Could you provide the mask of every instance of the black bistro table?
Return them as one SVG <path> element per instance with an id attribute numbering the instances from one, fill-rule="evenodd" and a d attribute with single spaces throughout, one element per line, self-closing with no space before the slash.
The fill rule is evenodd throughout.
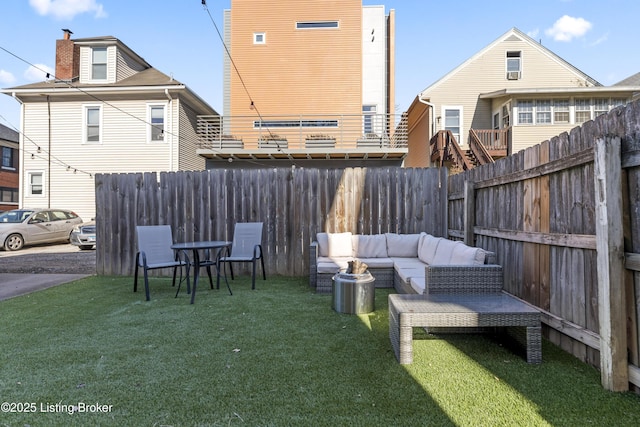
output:
<path id="1" fill-rule="evenodd" d="M 194 277 L 193 278 L 193 288 L 191 292 L 191 304 L 194 303 L 200 268 L 203 266 L 209 266 L 215 263 L 215 257 L 212 256 L 214 250 L 218 251 L 223 248 L 230 246 L 232 242 L 226 241 L 195 241 L 191 242 L 174 243 L 171 247 L 172 249 L 186 251 L 191 250 L 193 254 Z M 206 250 L 210 251 L 209 258 L 202 261 L 201 262 L 199 252 L 202 250 Z M 232 293 L 227 283 L 230 294 Z M 226 275 L 225 276 L 225 280 L 227 280 Z"/>

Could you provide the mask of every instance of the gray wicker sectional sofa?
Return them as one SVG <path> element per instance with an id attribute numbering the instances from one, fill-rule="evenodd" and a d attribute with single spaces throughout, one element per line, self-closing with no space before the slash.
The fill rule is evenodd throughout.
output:
<path id="1" fill-rule="evenodd" d="M 338 271 L 346 269 L 349 261 L 357 259 L 367 264 L 370 272 L 376 279 L 376 287 L 394 287 L 398 293 L 423 294 L 431 283 L 456 283 L 460 285 L 460 293 L 468 286 L 475 288 L 478 283 L 502 283 L 502 267 L 494 264 L 496 255 L 483 249 L 468 246 L 463 243 L 433 236 L 426 233 L 414 234 L 402 234 L 390 233 L 371 235 L 362 235 L 346 233 L 317 233 L 317 239 L 310 245 L 310 285 L 319 293 L 331 293 L 332 278 Z"/>

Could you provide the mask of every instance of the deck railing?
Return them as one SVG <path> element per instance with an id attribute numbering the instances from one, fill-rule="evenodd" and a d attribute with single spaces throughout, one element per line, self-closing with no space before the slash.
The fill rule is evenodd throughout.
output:
<path id="1" fill-rule="evenodd" d="M 511 127 L 507 128 L 494 130 L 478 129 L 474 129 L 480 143 L 482 143 L 488 151 L 508 150 L 510 143 Z"/>
<path id="2" fill-rule="evenodd" d="M 359 148 L 406 148 L 408 136 L 406 126 L 395 126 L 395 115 L 377 114 L 375 115 L 329 115 L 315 116 L 309 115 L 287 116 L 198 116 L 197 123 L 197 135 L 201 148 L 240 150 L 245 149 L 285 149 L 334 148 L 338 149 Z"/>

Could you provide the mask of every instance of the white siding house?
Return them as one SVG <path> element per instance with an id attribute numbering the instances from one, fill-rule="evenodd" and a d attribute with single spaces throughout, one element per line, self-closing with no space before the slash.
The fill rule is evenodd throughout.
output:
<path id="1" fill-rule="evenodd" d="M 493 143 L 506 134 L 495 151 L 505 153 L 498 156 L 512 154 L 576 127 L 617 106 L 629 102 L 640 87 L 631 85 L 604 86 L 516 28 L 512 28 L 484 48 L 420 92 L 407 112 L 409 122 L 415 123 L 409 135 L 409 151 L 406 164 L 413 166 L 431 166 L 431 157 L 423 147 L 439 131 L 451 131 L 461 149 L 469 149 L 470 130 L 483 132 Z M 429 105 L 429 115 L 424 115 L 424 106 Z"/>
<path id="2" fill-rule="evenodd" d="M 55 80 L 6 89 L 2 92 L 16 97 L 21 103 L 22 134 L 20 139 L 21 151 L 20 207 L 55 207 L 72 209 L 86 221 L 95 216 L 95 174 L 102 173 L 154 172 L 184 170 L 201 170 L 205 168 L 205 159 L 196 155 L 197 146 L 195 125 L 197 115 L 218 115 L 211 107 L 183 84 L 151 67 L 148 63 L 116 38 L 110 37 L 72 39 L 65 32 L 65 39 L 57 41 Z"/>

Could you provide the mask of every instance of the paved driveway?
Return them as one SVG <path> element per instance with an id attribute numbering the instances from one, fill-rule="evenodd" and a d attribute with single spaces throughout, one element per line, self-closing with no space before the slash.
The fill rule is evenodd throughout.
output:
<path id="1" fill-rule="evenodd" d="M 80 279 L 80 278 L 95 274 L 95 251 L 82 251 L 70 244 L 54 244 L 30 247 L 14 252 L 0 251 L 0 300 L 22 295 L 38 290 Z"/>

